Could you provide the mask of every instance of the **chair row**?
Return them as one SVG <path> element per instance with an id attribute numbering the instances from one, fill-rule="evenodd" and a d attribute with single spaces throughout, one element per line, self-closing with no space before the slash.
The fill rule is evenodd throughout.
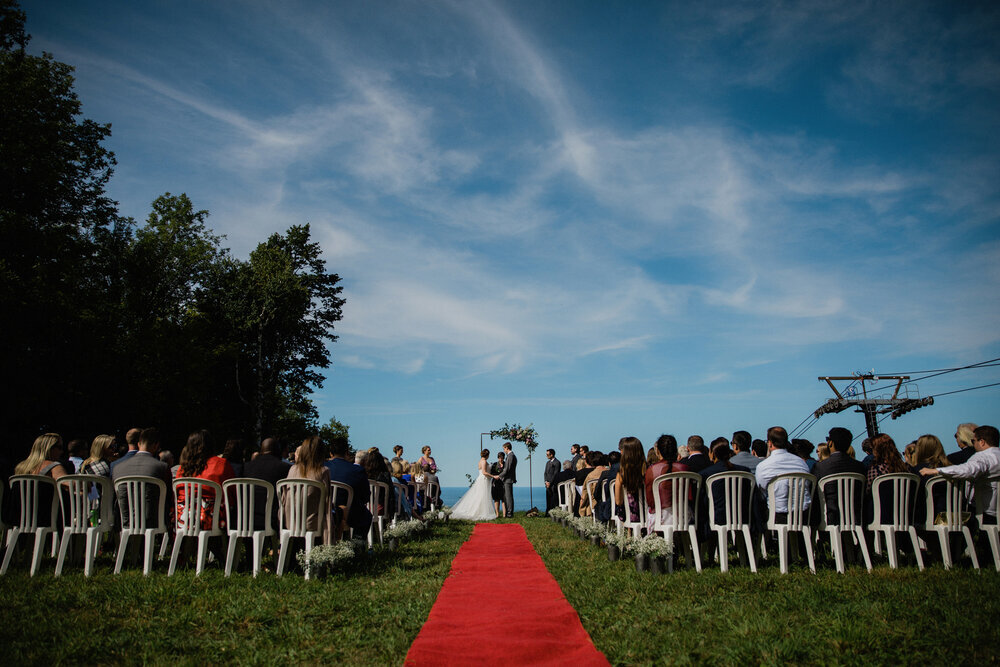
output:
<path id="1" fill-rule="evenodd" d="M 777 476 L 768 484 L 766 529 L 776 532 L 781 572 L 787 572 L 790 533 L 802 534 L 810 570 L 815 571 L 813 526 L 830 536 L 831 548 L 838 572 L 846 570 L 842 537 L 850 536 L 860 549 L 869 572 L 872 566 L 864 529 L 873 532 L 875 553 L 881 553 L 880 542 L 884 540 L 890 567 L 897 568 L 897 533 L 909 535 L 919 569 L 924 567 L 918 530 L 938 536 L 944 567 L 951 568 L 950 534 L 962 535 L 974 567 L 980 568 L 967 521 L 965 484 L 934 476 L 925 482 L 926 521 L 919 527 L 913 521 L 921 479 L 912 473 L 885 474 L 875 479 L 872 486 L 873 518 L 866 526 L 863 517 L 866 477 L 856 473 L 834 474 L 819 480 L 807 473 L 790 473 Z M 693 502 L 705 488 L 709 529 L 717 534 L 721 571 L 728 570 L 727 543 L 742 536 L 752 572 L 756 572 L 755 551 L 751 533 L 751 509 L 757 489 L 756 477 L 750 472 L 733 471 L 714 474 L 705 480 L 694 472 L 677 472 L 661 475 L 653 481 L 654 508 L 647 508 L 644 495 L 631 499 L 639 509 L 637 515 L 625 509 L 625 520 L 618 519 L 613 479 L 604 489 L 612 503 L 612 517 L 620 534 L 627 530 L 638 536 L 651 522 L 653 531 L 660 533 L 673 545 L 675 533 L 683 536 L 687 555 L 701 571 L 697 530 L 700 502 Z M 981 512 L 977 522 L 989 541 L 995 567 L 1000 573 L 1000 527 L 984 523 Z M 576 489 L 572 479 L 558 485 L 559 506 L 572 511 Z M 779 493 L 787 502 L 788 513 L 776 513 Z M 818 508 L 819 522 L 810 521 L 809 508 Z M 593 500 L 597 479 L 588 483 L 588 495 Z M 661 492 L 666 486 L 671 503 L 665 508 Z M 944 506 L 935 506 L 935 498 L 944 495 Z M 939 485 L 945 493 L 937 493 Z M 1000 478 L 990 478 L 995 484 Z"/>
<path id="2" fill-rule="evenodd" d="M 58 552 L 55 575 L 61 575 L 71 538 L 84 536 L 84 575 L 91 575 L 102 535 L 110 534 L 115 525 L 111 515 L 117 493 L 121 530 L 114 572 L 119 574 L 130 541 L 134 536 L 144 540 L 144 574 L 151 573 L 156 537 L 162 538 L 160 557 L 165 556 L 170 536 L 166 512 L 167 484 L 161 479 L 143 476 L 122 477 L 113 484 L 107 477 L 90 475 L 68 475 L 55 480 L 47 476 L 17 475 L 10 478 L 11 490 L 19 504 L 17 525 L 5 529 L 6 547 L 0 574 L 6 573 L 21 534 L 34 536 L 30 575 L 37 573 L 47 537 L 52 536 L 52 557 Z M 310 479 L 281 479 L 276 487 L 265 481 L 247 478 L 232 479 L 220 484 L 197 478 L 178 478 L 172 482 L 177 505 L 174 539 L 168 574 L 174 574 L 184 538 L 197 539 L 197 574 L 203 570 L 210 538 L 228 536 L 225 576 L 229 576 L 238 560 L 236 547 L 240 538 L 253 541 L 253 576 L 260 572 L 265 538 L 279 540 L 277 575 L 283 574 L 291 538 L 305 538 L 307 552 L 322 535 L 334 501 L 348 513 L 354 500 L 351 486 L 333 481 L 328 486 Z M 272 517 L 276 498 L 280 505 L 278 530 L 274 527 Z M 225 506 L 226 530 L 224 534 L 220 520 L 220 504 Z M 210 506 L 210 513 L 203 527 L 202 512 Z M 375 507 L 378 498 L 374 493 L 370 506 Z M 63 516 L 61 527 L 58 519 L 60 508 Z"/>

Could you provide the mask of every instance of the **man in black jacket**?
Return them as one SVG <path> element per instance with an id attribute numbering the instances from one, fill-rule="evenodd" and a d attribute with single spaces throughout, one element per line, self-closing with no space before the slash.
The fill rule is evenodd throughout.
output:
<path id="1" fill-rule="evenodd" d="M 259 455 L 250 461 L 244 464 L 243 476 L 268 482 L 272 487 L 276 487 L 277 482 L 286 478 L 291 467 L 289 463 L 281 459 L 281 449 L 276 438 L 267 438 L 262 441 Z M 254 513 L 254 524 L 256 529 L 263 529 L 265 521 L 266 497 L 266 492 L 262 488 L 255 493 Z M 272 508 L 272 524 L 276 529 L 278 525 L 278 502 L 275 496 Z"/>
<path id="2" fill-rule="evenodd" d="M 547 460 L 545 466 L 543 478 L 545 483 L 546 491 L 546 513 L 558 505 L 556 489 L 553 482 L 560 469 L 559 461 L 555 457 L 555 450 L 551 448 L 545 451 Z"/>

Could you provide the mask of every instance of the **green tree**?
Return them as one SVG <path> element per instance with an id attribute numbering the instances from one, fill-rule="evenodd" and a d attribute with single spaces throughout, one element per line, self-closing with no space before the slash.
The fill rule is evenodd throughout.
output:
<path id="1" fill-rule="evenodd" d="M 48 422 L 53 414 L 68 423 L 87 421 L 94 412 L 93 392 L 89 386 L 106 366 L 113 333 L 107 329 L 115 289 L 120 286 L 103 245 L 128 238 L 131 221 L 118 217 L 115 204 L 104 192 L 115 163 L 114 154 L 102 146 L 111 126 L 80 118 L 81 104 L 74 91 L 73 68 L 45 53 L 35 57 L 24 50 L 31 37 L 24 32 L 25 15 L 14 2 L 0 1 L 0 258 L 0 310 L 4 317 L 4 344 L 0 350 L 0 373 L 4 377 L 2 401 L 10 416 L 12 432 L 20 438 Z"/>
<path id="2" fill-rule="evenodd" d="M 239 268 L 237 298 L 230 312 L 235 331 L 239 331 L 242 348 L 239 359 L 242 397 L 252 406 L 255 437 L 259 440 L 266 429 L 276 428 L 280 419 L 296 414 L 302 428 L 315 429 L 317 414 L 308 397 L 314 388 L 322 386 L 324 377 L 317 369 L 328 368 L 331 362 L 327 344 L 336 340 L 334 324 L 342 318 L 342 300 L 338 274 L 327 273 L 319 244 L 310 240 L 309 224 L 290 227 L 284 235 L 274 234 L 251 253 L 249 260 Z"/>
<path id="3" fill-rule="evenodd" d="M 349 433 L 349 425 L 344 424 L 332 416 L 329 421 L 320 427 L 319 434 L 324 442 L 328 443 L 335 437 L 342 437 L 346 439 L 350 442 Z"/>

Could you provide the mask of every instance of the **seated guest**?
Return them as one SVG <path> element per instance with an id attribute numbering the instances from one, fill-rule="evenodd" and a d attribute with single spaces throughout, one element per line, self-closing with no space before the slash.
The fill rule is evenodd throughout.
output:
<path id="1" fill-rule="evenodd" d="M 781 474 L 790 473 L 808 473 L 807 465 L 802 459 L 789 451 L 789 443 L 786 430 L 779 426 L 768 428 L 767 437 L 768 457 L 759 464 L 755 473 L 757 481 L 766 503 L 768 496 L 768 486 L 772 479 Z M 788 511 L 788 485 L 786 481 L 777 487 L 775 498 L 776 506 L 774 510 L 777 515 L 785 515 Z M 807 494 L 802 507 L 808 508 L 811 502 L 811 497 Z"/>
<path id="2" fill-rule="evenodd" d="M 762 460 L 767 457 L 768 453 L 767 448 L 767 444 L 764 440 L 758 439 L 754 439 L 751 444 L 751 453 L 757 458 Z"/>
<path id="3" fill-rule="evenodd" d="M 620 519 L 630 522 L 636 522 L 641 520 L 640 499 L 644 499 L 646 493 L 644 482 L 646 467 L 642 443 L 637 437 L 625 437 L 620 440 L 619 446 L 622 456 L 618 473 L 616 479 L 615 500 Z"/>
<path id="4" fill-rule="evenodd" d="M 610 494 L 610 482 L 613 482 L 617 475 L 620 465 L 621 453 L 617 450 L 610 452 L 607 456 L 608 468 L 602 472 L 598 479 L 598 483 L 594 492 L 594 509 L 597 520 L 603 523 L 607 523 L 611 518 L 611 507 L 613 499 Z"/>
<path id="5" fill-rule="evenodd" d="M 226 441 L 223 451 L 222 457 L 228 462 L 232 469 L 235 477 L 244 477 L 243 468 L 245 461 L 245 448 L 241 439 L 230 439 Z"/>
<path id="6" fill-rule="evenodd" d="M 598 480 L 601 474 L 607 470 L 607 457 L 599 451 L 595 450 L 587 453 L 587 464 L 590 469 L 590 471 L 583 481 L 580 504 L 580 516 L 592 516 L 594 499 L 590 497 L 588 486 L 588 482 Z"/>
<path id="7" fill-rule="evenodd" d="M 125 437 L 125 441 L 127 449 L 125 452 L 121 452 L 117 459 L 111 462 L 112 471 L 119 464 L 135 455 L 138 450 L 138 443 L 142 429 L 137 428 L 133 428 L 128 430 Z"/>
<path id="8" fill-rule="evenodd" d="M 588 458 L 590 452 L 588 447 L 582 446 L 580 451 L 584 451 L 582 458 L 578 461 L 574 477 L 574 483 L 576 490 L 574 505 L 574 515 L 581 516 L 580 510 L 581 506 L 580 504 L 583 494 L 583 485 L 587 477 L 592 472 L 593 467 L 590 463 L 594 458 Z"/>
<path id="9" fill-rule="evenodd" d="M 377 508 L 379 515 L 385 516 L 386 520 L 390 520 L 395 515 L 396 505 L 396 493 L 391 474 L 380 452 L 377 447 L 371 447 L 365 457 L 364 469 L 367 477 L 370 481 L 381 482 L 387 484 L 389 488 L 388 497 L 382 499 Z M 388 502 L 388 509 L 384 506 Z"/>
<path id="10" fill-rule="evenodd" d="M 825 443 L 821 443 L 816 446 L 816 453 L 817 463 L 825 460 L 830 457 L 831 451 L 830 446 Z M 815 475 L 815 465 L 813 471 Z"/>
<path id="11" fill-rule="evenodd" d="M 733 463 L 733 453 L 729 446 L 729 442 L 724 438 L 716 440 L 711 447 L 709 455 L 712 465 L 700 471 L 704 487 L 709 477 L 715 474 L 725 472 L 752 472 L 747 468 Z M 714 503 L 714 515 L 717 522 L 722 523 L 726 522 L 726 498 L 725 481 L 715 479 L 712 483 L 712 491 Z M 706 486 L 700 495 L 699 532 L 702 537 L 707 537 L 710 530 L 708 506 L 708 490 Z M 748 484 L 747 492 L 743 493 L 744 509 L 744 514 L 749 520 L 752 504 L 752 484 Z M 708 548 L 714 552 L 716 545 L 709 541 Z"/>
<path id="12" fill-rule="evenodd" d="M 120 460 L 112 468 L 112 482 L 115 483 L 125 476 L 152 476 L 164 481 L 166 488 L 166 495 L 164 507 L 165 519 L 168 526 L 172 526 L 174 514 L 172 479 L 169 467 L 158 458 L 161 442 L 159 431 L 154 428 L 141 429 L 137 439 L 135 454 L 126 459 Z M 155 512 L 160 498 L 153 496 L 154 491 L 145 498 L 146 518 L 152 525 L 156 521 Z M 127 496 L 124 486 L 117 493 L 119 505 L 123 508 L 127 502 Z M 126 513 L 124 519 L 126 528 L 129 519 Z"/>
<path id="13" fill-rule="evenodd" d="M 921 470 L 925 468 L 939 468 L 951 465 L 944 452 L 942 442 L 934 435 L 926 434 L 917 439 L 913 444 L 912 453 L 912 462 L 908 462 L 909 471 L 919 475 Z M 916 506 L 914 514 L 914 522 L 918 527 L 925 524 L 927 516 L 925 481 L 930 478 L 921 475 L 921 484 L 917 495 Z M 947 488 L 939 484 L 934 490 L 933 506 L 935 514 L 945 510 Z"/>
<path id="14" fill-rule="evenodd" d="M 185 447 L 181 450 L 178 478 L 196 478 L 214 482 L 220 485 L 227 480 L 235 477 L 232 467 L 223 457 L 211 455 L 207 441 L 208 432 L 203 429 L 190 434 Z M 211 529 L 212 517 L 216 500 L 213 489 L 203 488 L 202 493 L 201 522 L 203 529 Z M 177 499 L 178 518 L 180 518 L 184 500 L 184 490 L 179 488 Z M 225 511 L 220 506 L 219 515 L 220 526 L 225 526 Z"/>
<path id="15" fill-rule="evenodd" d="M 349 443 L 346 437 L 337 434 L 331 441 L 331 458 L 327 460 L 325 464 L 330 474 L 330 480 L 346 484 L 352 487 L 354 492 L 352 505 L 346 519 L 346 526 L 353 530 L 355 536 L 362 537 L 368 534 L 372 521 L 372 516 L 367 507 L 370 497 L 370 490 L 367 477 L 363 469 L 347 459 L 349 448 Z"/>
<path id="16" fill-rule="evenodd" d="M 973 445 L 975 452 L 966 463 L 935 468 L 928 467 L 920 470 L 920 474 L 925 476 L 939 474 L 949 479 L 973 481 L 973 496 L 977 514 L 983 514 L 983 524 L 995 525 L 997 521 L 997 484 L 988 482 L 990 477 L 1000 475 L 1000 435 L 996 427 L 983 425 L 976 428 L 973 434 Z"/>
<path id="17" fill-rule="evenodd" d="M 173 469 L 175 465 L 175 460 L 172 451 L 168 450 L 162 450 L 159 454 L 159 459 L 170 467 L 173 475 Z"/>
<path id="18" fill-rule="evenodd" d="M 552 483 L 557 489 L 557 495 L 558 493 L 558 485 L 569 480 L 575 480 L 576 471 L 574 469 L 572 460 L 568 459 L 562 463 L 563 469 L 558 473 L 557 473 Z"/>
<path id="19" fill-rule="evenodd" d="M 664 474 L 690 470 L 685 464 L 677 461 L 677 442 L 675 436 L 664 434 L 659 437 L 651 451 L 647 456 L 647 464 L 643 481 L 648 514 L 648 527 L 652 529 L 655 519 L 655 503 L 653 483 L 656 478 Z M 671 482 L 660 485 L 661 517 L 661 523 L 669 523 L 672 519 L 672 495 Z"/>
<path id="20" fill-rule="evenodd" d="M 796 438 L 791 441 L 792 446 L 791 448 L 793 452 L 805 461 L 810 472 L 812 472 L 814 467 L 817 462 L 811 455 L 815 448 L 813 444 L 809 440 Z"/>
<path id="21" fill-rule="evenodd" d="M 68 456 L 67 460 L 72 469 L 64 464 L 64 468 L 71 474 L 80 472 L 84 459 L 88 454 L 88 450 L 84 440 L 78 438 L 72 440 L 67 444 L 66 448 Z"/>
<path id="22" fill-rule="evenodd" d="M 888 474 L 909 472 L 893 439 L 888 434 L 880 434 L 870 440 L 871 456 L 871 463 L 867 471 L 867 489 L 870 491 L 875 480 L 879 477 Z M 891 487 L 884 487 L 881 491 L 881 521 L 891 521 L 893 500 Z M 865 521 L 870 522 L 874 516 L 873 510 L 874 498 L 869 496 L 873 507 L 866 507 L 865 514 Z"/>
<path id="23" fill-rule="evenodd" d="M 948 455 L 949 465 L 957 465 L 967 462 L 976 452 L 973 442 L 974 432 L 977 427 L 975 423 L 962 423 L 957 428 L 954 437 L 959 450 Z"/>
<path id="24" fill-rule="evenodd" d="M 27 458 L 15 466 L 15 475 L 39 475 L 51 477 L 56 480 L 70 473 L 60 461 L 62 455 L 63 443 L 61 436 L 54 433 L 46 433 L 36 438 Z"/>
<path id="25" fill-rule="evenodd" d="M 81 473 L 106 477 L 110 479 L 111 475 L 111 467 L 110 463 L 111 453 L 116 439 L 111 435 L 98 435 L 92 442 L 90 453 L 89 457 L 84 461 L 81 467 Z"/>
<path id="26" fill-rule="evenodd" d="M 749 432 L 743 430 L 734 432 L 731 441 L 732 447 L 735 453 L 730 460 L 734 465 L 739 465 L 747 468 L 750 472 L 754 472 L 757 466 L 762 459 L 758 458 L 751 453 L 752 438 Z"/>
<path id="27" fill-rule="evenodd" d="M 329 488 L 331 475 L 325 455 L 324 448 L 318 435 L 314 435 L 306 438 L 296 452 L 296 462 L 289 470 L 286 479 L 305 479 L 317 481 Z M 321 507 L 319 494 L 309 493 L 307 497 L 306 525 L 308 530 L 322 530 L 323 544 L 330 544 L 339 532 L 334 525 L 334 518 L 326 507 Z M 286 525 L 292 515 L 292 509 L 286 502 L 282 502 Z M 368 486 L 365 478 L 365 503 L 368 497 Z M 354 465 L 345 461 L 349 465 Z"/>
<path id="28" fill-rule="evenodd" d="M 281 449 L 276 439 L 268 437 L 262 441 L 259 455 L 244 464 L 243 477 L 260 480 L 267 482 L 275 489 L 277 482 L 287 477 L 292 465 L 281 459 Z M 255 490 L 254 517 L 254 527 L 259 530 L 264 529 L 266 504 L 266 492 L 262 489 Z M 272 524 L 277 530 L 278 524 L 278 511 L 279 503 L 276 496 L 272 506 Z"/>
<path id="29" fill-rule="evenodd" d="M 864 465 L 847 454 L 854 436 L 848 429 L 840 427 L 833 427 L 828 433 L 826 446 L 831 450 L 829 456 L 815 465 L 812 473 L 820 480 L 829 475 L 841 473 L 855 473 L 865 475 L 866 471 Z M 831 526 L 841 521 L 838 508 L 839 499 L 836 486 L 831 484 L 825 487 L 825 501 L 827 521 Z"/>
<path id="30" fill-rule="evenodd" d="M 708 467 L 711 463 L 708 457 L 708 453 L 704 443 L 704 439 L 698 435 L 693 435 L 688 438 L 687 445 L 688 455 L 680 459 L 679 463 L 685 465 L 687 469 L 696 472 Z"/>

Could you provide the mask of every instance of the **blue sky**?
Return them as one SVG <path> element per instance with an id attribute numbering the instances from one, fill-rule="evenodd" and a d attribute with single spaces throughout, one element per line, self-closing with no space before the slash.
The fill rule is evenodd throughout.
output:
<path id="1" fill-rule="evenodd" d="M 110 145 L 120 161 L 109 189 L 124 213 L 142 221 L 158 194 L 186 192 L 241 258 L 270 233 L 309 221 L 331 268 L 342 276 L 347 302 L 325 387 L 314 396 L 322 418 L 348 423 L 355 446 L 403 444 L 409 457 L 430 443 L 450 485 L 475 470 L 480 434 L 509 422 L 534 423 L 542 444 L 564 455 L 575 441 L 607 452 L 626 434 L 650 444 L 662 432 L 713 438 L 743 427 L 759 437 L 774 423 L 791 429 L 833 394 L 817 377 L 874 369 L 883 374 L 961 366 L 1000 357 L 1000 9 L 993 3 L 951 3 L 227 2 L 78 2 L 24 1 L 33 52 L 45 50 L 74 66 L 86 116 L 114 126 Z M 934 405 L 881 425 L 901 445 L 924 432 L 936 433 L 951 450 L 955 424 L 1000 422 L 1000 387 L 940 397 Z M 947 374 L 917 384 L 921 396 L 1000 381 L 996 367 Z M 863 431 L 862 416 L 848 412 L 820 419 L 804 436 L 819 441 L 833 425 Z"/>

